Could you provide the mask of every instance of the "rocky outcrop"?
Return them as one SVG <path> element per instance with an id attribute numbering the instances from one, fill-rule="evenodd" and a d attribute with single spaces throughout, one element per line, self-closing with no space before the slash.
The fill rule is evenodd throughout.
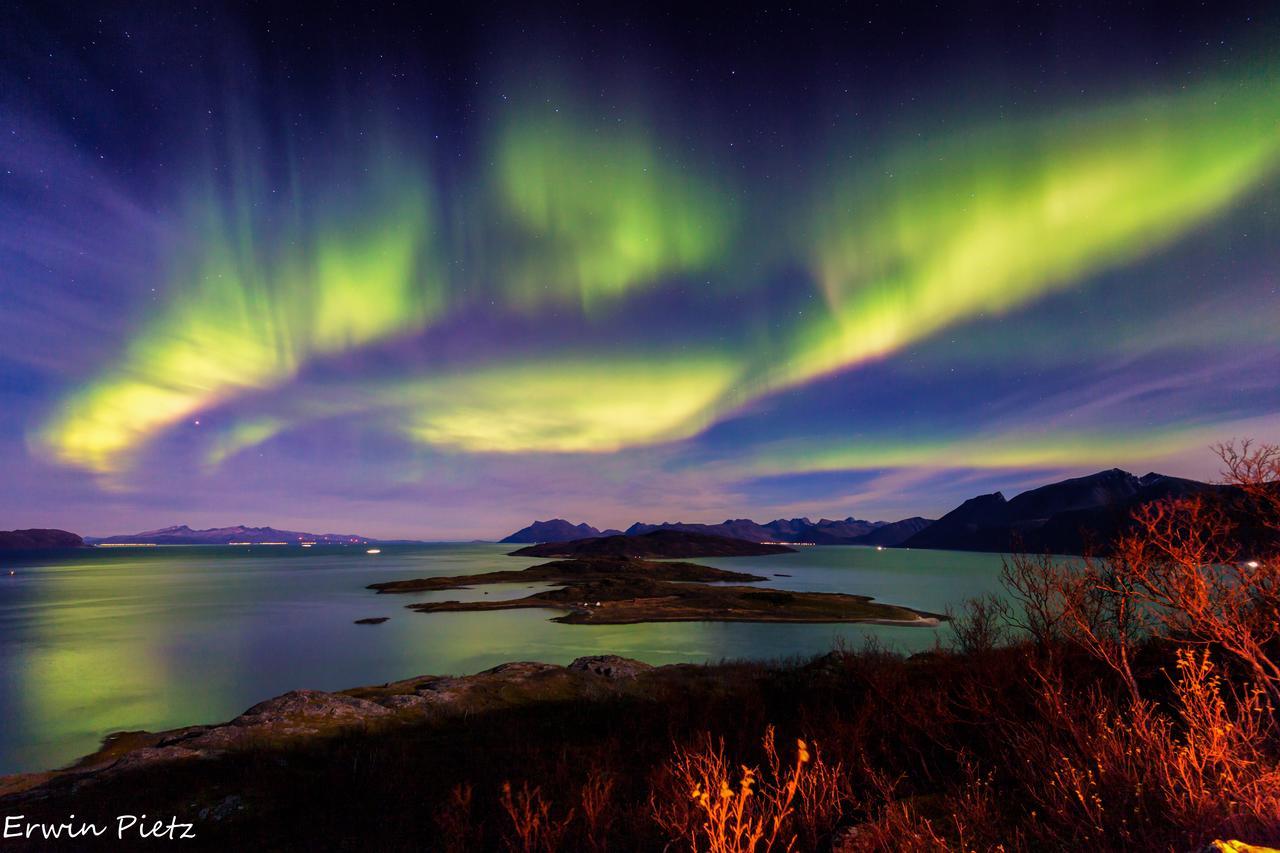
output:
<path id="1" fill-rule="evenodd" d="M 379 726 L 393 726 L 479 713 L 555 699 L 598 696 L 616 692 L 644 693 L 647 688 L 638 681 L 645 676 L 685 678 L 688 666 L 658 667 L 615 655 L 582 657 L 565 666 L 538 662 L 511 662 L 468 676 L 421 676 L 396 682 L 333 693 L 315 690 L 295 690 L 256 704 L 227 723 L 191 726 L 159 733 L 139 732 L 118 733 L 105 739 L 102 749 L 67 769 L 45 773 L 0 777 L 0 796 L 19 793 L 34 796 L 41 786 L 100 781 L 142 766 L 210 758 L 238 750 L 255 749 L 300 738 L 328 737 L 348 730 Z"/>
<path id="2" fill-rule="evenodd" d="M 305 725 L 318 721 L 363 719 L 387 714 L 386 709 L 374 702 L 345 695 L 311 690 L 296 690 L 254 705 L 230 724 L 240 726 L 271 725 L 285 722 Z"/>
<path id="3" fill-rule="evenodd" d="M 632 679 L 641 673 L 654 669 L 650 664 L 616 655 L 599 655 L 578 658 L 569 664 L 568 669 L 572 671 L 588 672 L 606 678 L 615 680 L 624 679 Z"/>

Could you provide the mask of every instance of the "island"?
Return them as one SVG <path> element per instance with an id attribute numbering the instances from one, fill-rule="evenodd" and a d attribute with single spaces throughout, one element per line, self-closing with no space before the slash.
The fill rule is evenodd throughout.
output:
<path id="1" fill-rule="evenodd" d="M 83 547 L 85 543 L 79 535 L 65 530 L 56 529 L 33 528 L 4 531 L 0 531 L 0 551 L 40 551 Z"/>
<path id="2" fill-rule="evenodd" d="M 369 585 L 381 594 L 465 589 L 488 584 L 526 583 L 558 584 L 557 588 L 544 590 L 520 598 L 468 602 L 453 600 L 410 604 L 408 608 L 420 612 L 470 612 L 535 608 L 565 611 L 552 620 L 567 624 L 624 624 L 692 621 L 822 623 L 827 622 L 867 622 L 929 626 L 937 625 L 943 616 L 873 601 L 870 597 L 840 593 L 799 592 L 740 585 L 765 580 L 760 576 L 686 563 L 600 557 L 553 561 L 522 570 L 388 582 Z"/>

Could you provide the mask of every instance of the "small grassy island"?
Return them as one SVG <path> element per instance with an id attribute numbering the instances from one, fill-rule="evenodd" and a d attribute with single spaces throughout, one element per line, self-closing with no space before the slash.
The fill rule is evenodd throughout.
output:
<path id="1" fill-rule="evenodd" d="M 537 582 L 563 585 L 516 599 L 464 602 L 455 600 L 412 604 L 408 608 L 421 612 L 458 612 L 532 608 L 547 608 L 567 611 L 553 620 L 568 624 L 623 624 L 684 621 L 817 622 L 886 622 L 934 626 L 940 617 L 898 606 L 873 602 L 869 597 L 837 593 L 798 592 L 727 584 L 763 581 L 763 577 L 690 563 L 608 558 L 583 558 L 549 562 L 518 571 L 504 571 L 465 576 L 426 578 L 374 584 L 369 587 L 383 594 L 462 589 L 491 584 Z"/>

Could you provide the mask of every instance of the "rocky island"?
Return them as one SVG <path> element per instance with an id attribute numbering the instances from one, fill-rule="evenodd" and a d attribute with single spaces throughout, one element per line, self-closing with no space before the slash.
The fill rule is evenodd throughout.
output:
<path id="1" fill-rule="evenodd" d="M 668 562 L 629 556 L 636 553 L 668 556 L 693 551 L 700 554 L 789 552 L 793 549 L 687 532 L 659 531 L 639 536 L 617 536 L 554 544 L 550 550 L 579 554 L 576 558 L 552 561 L 521 570 L 376 583 L 369 586 L 381 594 L 446 591 L 484 585 L 533 582 L 558 586 L 518 598 L 467 602 L 454 600 L 417 603 L 407 606 L 418 612 L 466 612 L 537 608 L 565 611 L 553 621 L 569 624 L 631 624 L 643 622 L 728 621 L 813 623 L 818 622 L 877 622 L 935 626 L 941 617 L 899 606 L 879 603 L 865 596 L 836 593 L 799 592 L 740 585 L 764 581 L 764 577 L 685 562 Z M 545 546 L 516 550 L 515 555 L 542 556 Z"/>

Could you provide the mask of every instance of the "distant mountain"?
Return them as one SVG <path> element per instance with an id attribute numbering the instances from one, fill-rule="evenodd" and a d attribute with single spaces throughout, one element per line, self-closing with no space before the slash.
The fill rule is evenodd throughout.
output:
<path id="1" fill-rule="evenodd" d="M 881 525 L 867 534 L 857 538 L 851 544 L 857 544 L 888 547 L 895 547 L 931 525 L 933 520 L 920 517 L 913 517 L 895 522 Z"/>
<path id="2" fill-rule="evenodd" d="M 0 531 L 0 550 L 8 551 L 19 550 L 39 550 L 82 547 L 86 542 L 78 535 L 61 529 L 21 529 L 23 530 Z"/>
<path id="3" fill-rule="evenodd" d="M 282 530 L 269 527 L 251 527 L 240 525 L 230 527 L 195 530 L 184 524 L 139 533 L 87 539 L 92 544 L 219 545 L 238 543 L 262 544 L 271 543 L 298 544 L 304 542 L 320 544 L 368 544 L 377 540 L 350 534 L 316 534 L 305 532 Z"/>
<path id="4" fill-rule="evenodd" d="M 885 523 L 860 520 L 852 517 L 840 520 L 821 519 L 816 523 L 807 518 L 779 519 L 761 525 L 750 519 L 729 519 L 722 523 L 713 525 L 696 523 L 666 522 L 658 524 L 635 523 L 625 531 L 629 536 L 660 530 L 675 530 L 721 536 L 759 542 L 801 542 L 823 544 L 846 544 L 869 533 Z"/>
<path id="5" fill-rule="evenodd" d="M 535 521 L 530 525 L 500 540 L 501 543 L 530 543 L 561 542 L 603 536 L 620 535 L 621 531 L 610 529 L 601 531 L 585 523 L 576 525 L 566 520 L 559 518 L 546 521 Z"/>
<path id="6" fill-rule="evenodd" d="M 1132 510 L 1139 505 L 1166 498 L 1221 492 L 1225 487 L 1153 473 L 1139 477 L 1118 468 L 1035 488 L 1008 500 L 999 492 L 970 499 L 901 543 L 905 547 L 955 550 L 1048 552 L 1064 554 L 1081 554 L 1090 549 L 1104 548 L 1129 521 Z"/>
<path id="7" fill-rule="evenodd" d="M 622 534 L 604 537 L 593 537 L 567 542 L 534 545 L 511 552 L 511 556 L 550 557 L 663 558 L 681 558 L 766 555 L 791 552 L 795 550 L 782 545 L 766 545 L 741 539 L 673 529 L 662 529 L 636 535 Z"/>
<path id="8" fill-rule="evenodd" d="M 624 533 L 633 536 L 660 530 L 678 531 L 739 539 L 754 542 L 779 542 L 783 543 L 895 545 L 927 526 L 931 521 L 917 517 L 896 522 L 868 521 L 851 517 L 841 520 L 821 519 L 815 522 L 807 518 L 778 519 L 762 525 L 750 519 L 730 519 L 718 524 L 667 522 L 658 524 L 635 522 Z M 621 532 L 613 530 L 598 531 L 588 524 L 573 525 L 561 518 L 545 522 L 537 522 L 501 540 L 505 543 L 544 542 L 559 542 L 582 538 L 616 535 Z"/>
<path id="9" fill-rule="evenodd" d="M 729 519 L 719 524 L 668 522 L 657 524 L 637 522 L 626 529 L 625 535 L 640 535 L 659 530 L 668 530 L 727 537 L 755 542 L 782 542 L 828 544 L 850 544 L 878 529 L 887 526 L 885 522 L 873 522 L 851 518 L 840 520 L 821 519 L 815 523 L 808 518 L 780 519 L 764 524 L 759 524 L 750 519 Z M 537 522 L 501 540 L 503 542 L 553 542 L 600 536 L 618 535 L 623 531 L 609 530 L 599 531 L 587 524 L 574 525 L 561 519 L 545 522 Z"/>

